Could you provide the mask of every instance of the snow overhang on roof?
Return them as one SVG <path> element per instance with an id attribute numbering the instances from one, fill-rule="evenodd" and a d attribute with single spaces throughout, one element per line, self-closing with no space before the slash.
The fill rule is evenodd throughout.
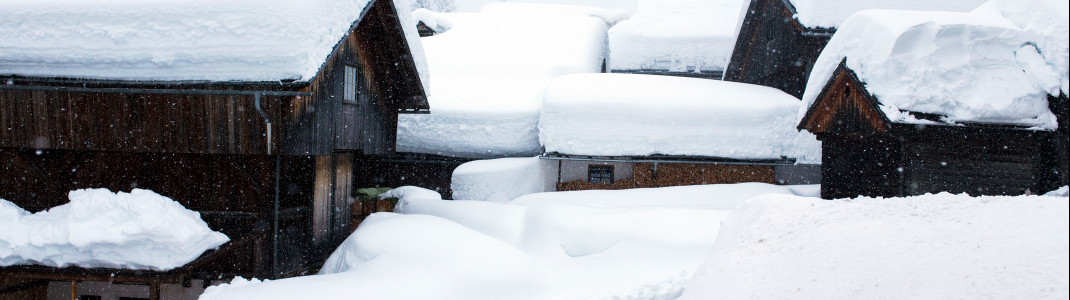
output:
<path id="1" fill-rule="evenodd" d="M 42 0 L 38 1 L 0 1 L 0 75 L 158 81 L 309 81 L 315 76 L 339 42 L 359 20 L 370 0 L 313 0 L 309 1 L 257 0 L 214 1 L 210 0 L 108 0 L 104 1 Z M 425 65 L 416 34 L 409 42 L 417 66 Z M 406 1 L 398 1 L 405 6 L 397 11 L 404 22 L 409 12 Z"/>

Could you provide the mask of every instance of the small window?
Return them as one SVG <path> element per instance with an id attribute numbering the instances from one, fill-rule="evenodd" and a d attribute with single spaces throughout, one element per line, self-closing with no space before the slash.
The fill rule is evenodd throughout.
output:
<path id="1" fill-rule="evenodd" d="M 612 184 L 613 182 L 613 175 L 614 167 L 611 165 L 588 165 L 588 179 L 589 183 L 599 184 L 597 183 Z"/>
<path id="2" fill-rule="evenodd" d="M 350 66 L 345 66 L 344 96 L 343 101 L 350 102 L 357 103 L 357 68 Z"/>

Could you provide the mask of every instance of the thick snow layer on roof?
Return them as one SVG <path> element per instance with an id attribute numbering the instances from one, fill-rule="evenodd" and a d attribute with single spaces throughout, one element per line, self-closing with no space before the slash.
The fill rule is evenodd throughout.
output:
<path id="1" fill-rule="evenodd" d="M 847 66 L 865 83 L 865 88 L 877 98 L 883 111 L 894 122 L 919 122 L 906 111 L 943 115 L 943 122 L 973 122 L 1020 125 L 1051 129 L 1056 127 L 1055 117 L 1048 108 L 1048 93 L 1058 94 L 1061 81 L 1057 72 L 1048 64 L 1025 32 L 1003 18 L 971 13 L 873 10 L 858 13 L 847 20 L 837 31 L 815 63 L 803 99 L 806 105 L 799 113 L 801 117 L 815 100 L 840 62 L 846 57 Z"/>
<path id="2" fill-rule="evenodd" d="M 711 255 L 688 284 L 683 299 L 1063 299 L 1070 297 L 1069 256 L 1070 217 L 1067 197 L 1023 196 L 975 197 L 942 193 L 914 197 L 881 199 L 827 200 L 780 195 L 766 195 L 749 200 L 725 219 Z"/>
<path id="3" fill-rule="evenodd" d="M 803 26 L 814 28 L 837 28 L 851 15 L 862 10 L 873 9 L 883 9 L 929 11 L 967 12 L 976 8 L 986 1 L 982 0 L 940 0 L 936 1 L 926 0 L 898 0 L 894 1 L 880 0 L 789 0 L 796 10 L 796 17 Z"/>
<path id="4" fill-rule="evenodd" d="M 482 8 L 482 13 L 503 14 L 515 14 L 519 13 L 532 14 L 565 14 L 595 17 L 603 20 L 607 25 L 611 27 L 617 23 L 629 17 L 630 11 L 622 8 L 610 9 L 588 6 L 564 4 L 531 3 L 517 2 L 498 2 L 488 4 Z"/>
<path id="5" fill-rule="evenodd" d="M 0 266 L 33 264 L 57 267 L 77 266 L 87 268 L 115 268 L 169 270 L 189 263 L 206 251 L 217 247 L 230 240 L 224 234 L 212 231 L 196 212 L 187 209 L 177 202 L 148 190 L 135 189 L 130 192 L 113 193 L 105 189 L 72 190 L 69 195 L 70 203 L 32 214 L 5 200 L 0 199 L 0 247 Z"/>
<path id="6" fill-rule="evenodd" d="M 397 150 L 401 152 L 416 152 L 465 157 L 531 156 L 541 152 L 536 128 L 545 86 L 553 77 L 575 73 L 598 72 L 601 67 L 606 37 L 606 26 L 602 20 L 588 16 L 535 14 L 492 14 L 433 13 L 440 25 L 447 24 L 450 29 L 444 33 L 422 39 L 427 54 L 433 85 L 428 101 L 431 107 L 430 115 L 403 115 L 399 118 Z"/>
<path id="7" fill-rule="evenodd" d="M 794 187 L 751 183 L 732 185 L 716 185 L 610 191 L 543 193 L 528 195 L 509 203 L 438 199 L 433 192 L 409 187 L 391 194 L 401 197 L 396 214 L 378 213 L 366 219 L 349 239 L 331 255 L 319 275 L 264 282 L 237 280 L 229 285 L 209 288 L 201 299 L 238 299 L 343 298 L 359 293 L 361 297 L 403 299 L 673 299 L 681 293 L 691 275 L 711 250 L 722 219 L 737 205 L 747 199 L 760 194 L 812 194 L 818 189 L 811 187 Z"/>
<path id="8" fill-rule="evenodd" d="M 11 75 L 94 78 L 132 80 L 197 80 L 232 81 L 311 80 L 333 49 L 358 18 L 369 0 L 315 0 L 298 2 L 278 0 L 249 0 L 227 1 L 195 0 L 118 0 L 96 1 L 56 0 L 27 1 L 1 0 L 0 5 L 0 75 Z M 415 60 L 422 61 L 417 38 L 411 40 Z M 406 16 L 409 11 L 406 7 L 398 13 Z"/>
<path id="9" fill-rule="evenodd" d="M 451 189 L 454 199 L 460 199 L 494 201 L 507 201 L 525 194 L 552 191 L 556 190 L 556 181 L 552 175 L 556 175 L 556 162 L 531 157 L 529 158 L 505 158 L 485 160 L 480 160 L 464 163 L 455 169 L 451 178 Z"/>
<path id="10" fill-rule="evenodd" d="M 624 10 L 631 11 L 635 9 L 637 0 L 452 0 L 456 5 L 456 12 L 478 12 L 483 10 L 489 4 L 505 2 L 512 3 L 556 4 L 571 5 L 576 5 L 601 8 L 613 10 Z"/>
<path id="11" fill-rule="evenodd" d="M 797 157 L 796 140 L 800 134 L 796 130 L 796 115 L 801 101 L 776 89 L 762 86 L 714 80 L 648 75 L 622 74 L 578 74 L 556 78 L 547 89 L 544 106 L 539 123 L 540 139 L 547 152 L 581 155 L 616 156 L 637 156 L 654 154 L 720 157 L 738 159 L 776 159 Z M 805 143 L 807 152 L 820 153 L 817 143 Z"/>
<path id="12" fill-rule="evenodd" d="M 1070 40 L 1070 3 L 1058 0 L 993 0 L 986 3 L 973 12 L 977 14 L 985 14 L 1006 18 L 1010 21 L 1026 31 L 1029 40 L 1035 44 L 1046 61 L 1061 77 L 1061 91 L 1070 95 Z"/>
<path id="13" fill-rule="evenodd" d="M 609 66 L 611 70 L 656 70 L 700 72 L 723 71 L 734 47 L 737 33 L 736 26 L 740 17 L 740 12 L 748 1 L 731 0 L 692 1 L 686 0 L 641 0 L 631 18 L 621 22 L 609 30 L 610 52 Z"/>

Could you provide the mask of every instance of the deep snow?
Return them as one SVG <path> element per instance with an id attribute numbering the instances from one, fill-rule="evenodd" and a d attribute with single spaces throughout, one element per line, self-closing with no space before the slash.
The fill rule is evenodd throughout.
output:
<path id="1" fill-rule="evenodd" d="M 735 43 L 737 32 L 735 27 L 740 17 L 739 13 L 748 2 L 741 0 L 712 0 L 702 1 L 680 0 L 639 0 L 634 14 L 609 30 L 609 41 L 610 49 L 609 70 L 661 70 L 677 72 L 720 72 L 726 67 Z"/>
<path id="2" fill-rule="evenodd" d="M 369 0 L 315 0 L 298 2 L 277 0 L 212 1 L 208 0 L 119 0 L 97 1 L 55 0 L 26 1 L 2 0 L 0 4 L 0 75 L 11 75 L 139 80 L 273 81 L 282 80 L 310 81 L 360 15 Z M 408 0 L 388 0 L 394 4 L 402 21 L 411 26 L 404 26 L 405 35 L 424 84 L 427 89 L 426 65 L 415 26 L 409 15 Z"/>
<path id="3" fill-rule="evenodd" d="M 122 192 L 114 193 L 104 189 L 83 189 L 69 192 L 70 202 L 41 212 L 30 213 L 5 200 L 0 199 L 0 247 L 0 266 L 35 264 L 57 267 L 76 266 L 88 268 L 113 268 L 169 270 L 189 263 L 206 251 L 217 247 L 230 240 L 224 234 L 212 231 L 196 212 L 187 209 L 177 202 L 148 190 L 134 189 L 129 193 Z"/>

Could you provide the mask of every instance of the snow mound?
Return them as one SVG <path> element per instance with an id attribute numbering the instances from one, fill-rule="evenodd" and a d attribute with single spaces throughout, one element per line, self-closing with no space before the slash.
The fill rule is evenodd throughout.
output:
<path id="1" fill-rule="evenodd" d="M 1061 91 L 1066 94 L 1070 94 L 1070 40 L 1070 9 L 1070 2 L 1055 0 L 991 0 L 973 12 L 992 16 L 1005 18 L 1026 31 L 1029 40 L 1035 44 L 1049 66 L 1058 73 L 1061 78 Z"/>
<path id="2" fill-rule="evenodd" d="M 1048 108 L 1048 93 L 1058 94 L 1061 80 L 1026 33 L 1005 19 L 986 15 L 967 13 L 872 10 L 858 13 L 847 19 L 832 38 L 815 63 L 803 99 L 806 104 L 799 112 L 800 118 L 815 100 L 841 61 L 846 58 L 847 67 L 854 71 L 870 93 L 876 96 L 886 115 L 894 122 L 921 122 L 905 111 L 943 115 L 943 121 L 948 123 L 969 122 L 1019 125 L 1049 129 L 1056 128 L 1056 118 Z"/>
<path id="3" fill-rule="evenodd" d="M 795 16 L 803 26 L 814 28 L 838 28 L 848 17 L 857 12 L 869 9 L 882 9 L 930 11 L 967 12 L 976 8 L 986 1 L 982 0 L 943 0 L 939 1 L 919 0 L 900 0 L 896 1 L 874 0 L 788 0 L 795 8 L 797 13 Z"/>
<path id="4" fill-rule="evenodd" d="M 737 32 L 735 27 L 740 17 L 739 12 L 749 1 L 735 0 L 695 1 L 675 0 L 643 0 L 638 2 L 636 12 L 627 20 L 621 22 L 609 30 L 610 57 L 608 66 L 612 70 L 660 70 L 678 72 L 698 72 L 723 71 L 729 59 L 735 43 Z"/>
<path id="5" fill-rule="evenodd" d="M 954 195 L 942 193 L 905 198 L 837 200 L 826 200 L 779 195 L 768 195 L 749 200 L 725 220 L 713 251 L 687 287 L 684 299 L 911 299 L 926 298 L 949 299 L 1066 299 L 1070 294 L 1069 265 L 1070 207 L 1065 197 L 1022 196 L 1012 197 Z"/>
<path id="6" fill-rule="evenodd" d="M 128 193 L 113 193 L 105 189 L 86 189 L 69 192 L 70 202 L 41 212 L 31 214 L 10 202 L 0 199 L 0 242 L 0 266 L 35 264 L 56 267 L 77 266 L 87 268 L 114 268 L 168 270 L 190 263 L 207 250 L 216 248 L 229 240 L 224 234 L 212 231 L 196 212 L 187 209 L 177 202 L 148 190 L 135 189 Z"/>
<path id="7" fill-rule="evenodd" d="M 318 275 L 261 282 L 242 281 L 208 288 L 200 299 L 337 299 L 357 296 L 370 299 L 534 299 L 545 298 L 543 289 L 546 278 L 537 264 L 521 252 L 504 243 L 460 225 L 438 217 L 423 215 L 404 215 L 389 213 L 377 213 L 368 217 L 361 225 L 328 259 Z"/>
<path id="8" fill-rule="evenodd" d="M 451 181 L 451 188 L 455 199 L 461 199 L 495 201 L 507 201 L 525 194 L 552 191 L 556 189 L 556 184 L 550 175 L 556 172 L 556 162 L 552 163 L 536 157 L 530 158 L 507 158 L 488 160 L 481 160 L 464 163 L 454 170 Z"/>
<path id="9" fill-rule="evenodd" d="M 541 153 L 537 130 L 538 117 L 546 84 L 553 78 L 565 74 L 599 72 L 605 51 L 606 25 L 602 20 L 591 17 L 566 14 L 497 14 L 431 13 L 439 25 L 451 28 L 444 33 L 422 39 L 434 84 L 428 100 L 432 108 L 430 114 L 416 115 L 406 114 L 399 117 L 397 148 L 398 152 L 418 152 L 460 157 L 486 158 L 512 156 L 531 156 Z"/>
<path id="10" fill-rule="evenodd" d="M 576 74 L 557 78 L 549 85 L 539 123 L 539 138 L 547 152 L 581 155 L 618 156 L 632 155 L 639 156 L 655 154 L 722 157 L 737 159 L 777 159 L 796 156 L 801 152 L 820 153 L 819 143 L 797 143 L 796 118 L 800 103 L 797 99 L 776 89 L 762 86 L 714 80 L 634 74 Z M 804 152 L 797 149 L 797 145 L 807 147 Z"/>

